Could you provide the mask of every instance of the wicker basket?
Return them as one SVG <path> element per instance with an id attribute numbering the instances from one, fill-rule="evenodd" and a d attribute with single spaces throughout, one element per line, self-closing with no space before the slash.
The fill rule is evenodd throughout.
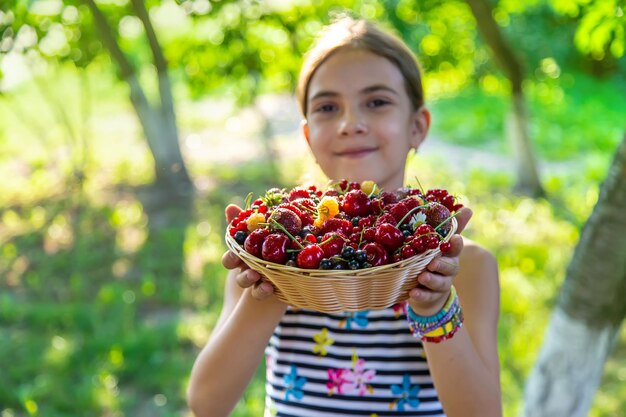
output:
<path id="1" fill-rule="evenodd" d="M 273 283 L 277 297 L 284 302 L 299 308 L 331 313 L 346 311 L 360 311 L 374 309 L 383 309 L 408 299 L 408 292 L 417 285 L 417 277 L 434 257 L 440 253 L 439 247 L 399 262 L 360 270 L 314 270 L 291 267 L 262 260 L 246 252 L 227 231 L 225 240 L 228 248 L 236 254 L 252 269 L 260 273 Z M 451 218 L 452 227 L 444 241 L 448 241 L 457 229 L 457 220 Z"/>

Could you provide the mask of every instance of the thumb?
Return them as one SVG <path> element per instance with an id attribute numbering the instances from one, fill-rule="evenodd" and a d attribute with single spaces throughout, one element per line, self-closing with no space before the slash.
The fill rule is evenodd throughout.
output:
<path id="1" fill-rule="evenodd" d="M 234 204 L 229 204 L 225 209 L 225 216 L 228 223 L 230 223 L 242 210 L 240 207 Z"/>
<path id="2" fill-rule="evenodd" d="M 463 207 L 459 212 L 459 213 L 456 217 L 458 225 L 456 232 L 458 234 L 460 234 L 464 229 L 468 223 L 473 214 L 472 210 L 466 207 Z"/>

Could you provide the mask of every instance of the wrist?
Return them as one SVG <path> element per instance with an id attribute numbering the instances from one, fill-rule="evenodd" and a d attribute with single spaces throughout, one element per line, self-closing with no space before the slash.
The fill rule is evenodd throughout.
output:
<path id="1" fill-rule="evenodd" d="M 449 292 L 442 294 L 442 297 L 427 305 L 425 305 L 422 303 L 417 303 L 413 301 L 409 298 L 407 302 L 409 307 L 415 315 L 425 317 L 433 316 L 434 315 L 441 311 L 449 300 L 450 299 L 451 291 L 447 291 Z"/>
<path id="2" fill-rule="evenodd" d="M 425 316 L 416 314 L 408 303 L 405 306 L 405 311 L 410 330 L 412 334 L 423 342 L 430 342 L 437 343 L 450 338 L 462 327 L 463 321 L 463 314 L 455 288 L 452 287 L 449 295 L 444 305 L 436 314 Z"/>

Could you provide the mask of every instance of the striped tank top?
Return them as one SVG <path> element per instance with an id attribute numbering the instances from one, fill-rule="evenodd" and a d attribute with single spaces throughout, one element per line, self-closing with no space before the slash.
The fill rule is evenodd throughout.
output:
<path id="1" fill-rule="evenodd" d="M 373 310 L 350 313 L 329 314 L 289 308 L 271 337 L 266 350 L 266 396 L 265 417 L 275 416 L 279 417 L 414 416 L 428 416 L 445 417 L 431 378 L 421 342 L 413 337 L 409 331 L 402 304 L 382 310 Z"/>

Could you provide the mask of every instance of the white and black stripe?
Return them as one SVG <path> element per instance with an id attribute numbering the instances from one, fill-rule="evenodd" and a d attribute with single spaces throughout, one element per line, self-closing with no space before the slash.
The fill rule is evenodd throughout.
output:
<path id="1" fill-rule="evenodd" d="M 402 309 L 391 308 L 358 313 L 329 314 L 289 308 L 271 338 L 267 348 L 266 416 L 274 415 L 280 417 L 381 416 L 428 416 L 445 417 L 432 381 L 421 343 L 411 335 Z M 365 370 L 375 371 L 375 375 L 367 381 L 367 390 L 363 392 L 337 392 L 336 385 L 329 394 L 329 370 L 347 369 L 354 372 L 354 357 L 364 361 Z M 327 333 L 326 337 L 333 340 L 332 344 L 325 345 L 326 354 L 314 353 L 315 341 L 314 336 L 320 334 L 324 328 Z M 402 397 L 403 388 L 411 388 L 411 398 L 419 400 L 419 404 Z"/>

